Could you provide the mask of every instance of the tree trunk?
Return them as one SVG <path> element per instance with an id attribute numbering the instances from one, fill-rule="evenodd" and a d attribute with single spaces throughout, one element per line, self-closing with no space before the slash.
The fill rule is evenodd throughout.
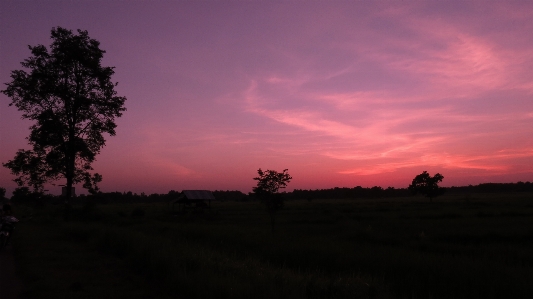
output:
<path id="1" fill-rule="evenodd" d="M 72 187 L 73 183 L 72 176 L 68 176 L 67 179 L 66 190 L 64 203 L 65 207 L 64 206 L 65 210 L 64 218 L 66 221 L 70 220 L 71 204 L 72 191 Z"/>
<path id="2" fill-rule="evenodd" d="M 72 191 L 75 169 L 75 158 L 74 147 L 73 142 L 69 142 L 68 149 L 69 152 L 66 158 L 67 162 L 66 177 L 67 182 L 66 183 L 65 204 L 65 213 L 64 217 L 67 222 L 70 218 Z M 69 140 L 73 140 L 73 136 L 72 138 Z"/>
<path id="3" fill-rule="evenodd" d="M 273 234 L 275 230 L 275 219 L 274 212 L 270 212 L 271 224 L 271 228 Z"/>
<path id="4" fill-rule="evenodd" d="M 75 133 L 76 129 L 75 124 L 76 123 L 75 114 L 73 111 L 72 102 L 67 100 L 65 103 L 65 107 L 67 111 L 67 115 L 69 116 L 68 127 L 68 140 L 66 144 L 65 154 L 66 164 L 66 188 L 67 188 L 65 196 L 65 220 L 69 220 L 70 216 L 71 204 L 72 192 L 72 188 L 74 181 L 75 172 L 76 164 L 75 166 L 76 158 L 76 150 Z M 75 93 L 78 94 L 78 89 Z"/>

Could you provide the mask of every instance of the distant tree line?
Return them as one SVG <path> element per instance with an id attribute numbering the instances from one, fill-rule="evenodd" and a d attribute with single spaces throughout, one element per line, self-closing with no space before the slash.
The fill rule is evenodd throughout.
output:
<path id="1" fill-rule="evenodd" d="M 280 194 L 284 199 L 289 200 L 340 199 L 362 199 L 403 197 L 414 196 L 408 188 L 396 188 L 392 187 L 384 188 L 378 186 L 370 187 L 371 188 L 358 186 L 351 188 L 344 187 L 342 188 L 337 187 L 328 189 L 316 189 L 312 190 L 296 189 L 291 192 L 281 192 Z M 151 194 L 127 192 L 99 192 L 94 195 L 80 195 L 74 201 L 82 202 L 90 200 L 99 203 L 139 203 L 162 202 L 173 202 L 179 197 L 180 192 L 172 190 L 167 193 L 159 194 L 155 193 Z M 485 183 L 477 185 L 472 185 L 456 187 L 443 187 L 448 195 L 452 194 L 495 193 L 533 192 L 533 182 L 518 182 L 516 183 Z M 11 199 L 14 202 L 41 201 L 52 202 L 60 202 L 61 197 L 36 193 L 32 192 L 28 187 L 20 187 L 15 190 Z M 246 194 L 240 191 L 227 191 L 217 190 L 212 193 L 218 201 L 246 201 L 259 200 L 254 193 Z"/>
<path id="2" fill-rule="evenodd" d="M 341 188 L 337 187 L 328 189 L 320 189 L 310 190 L 296 189 L 292 192 L 284 193 L 284 196 L 288 199 L 304 199 L 308 200 L 330 198 L 342 199 L 345 198 L 350 198 L 354 199 L 359 198 L 370 198 L 393 197 L 402 197 L 411 195 L 410 191 L 406 189 L 398 189 L 391 187 L 384 189 L 382 187 L 376 186 L 370 188 L 366 188 L 359 186 L 352 188 Z"/>
<path id="3" fill-rule="evenodd" d="M 227 191 L 217 190 L 212 192 L 215 198 L 220 201 L 246 201 L 251 200 L 249 196 L 240 191 Z"/>
<path id="4" fill-rule="evenodd" d="M 292 192 L 282 193 L 287 199 L 308 199 L 306 200 L 332 198 L 341 199 L 345 198 L 349 199 L 366 198 L 389 198 L 413 196 L 412 192 L 407 188 L 399 188 L 389 187 L 385 189 L 378 186 L 367 188 L 358 186 L 353 188 L 337 188 L 309 190 L 296 189 Z M 489 193 L 529 192 L 533 192 L 533 183 L 529 182 L 519 182 L 515 183 L 485 183 L 477 185 L 473 185 L 457 187 L 442 187 L 447 194 Z"/>
<path id="5" fill-rule="evenodd" d="M 497 193 L 520 192 L 533 192 L 533 183 L 528 181 L 527 182 L 507 183 L 485 183 L 473 186 L 473 185 L 464 186 L 458 187 L 450 187 L 446 188 L 448 193 L 460 194 L 467 193 Z"/>

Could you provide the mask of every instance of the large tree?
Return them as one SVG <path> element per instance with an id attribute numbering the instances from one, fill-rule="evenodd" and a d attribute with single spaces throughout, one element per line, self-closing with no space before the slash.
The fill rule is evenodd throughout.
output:
<path id="1" fill-rule="evenodd" d="M 15 105 L 22 114 L 22 118 L 34 121 L 28 140 L 32 150 L 19 150 L 13 160 L 2 164 L 18 177 L 14 180 L 20 186 L 31 186 L 36 191 L 42 191 L 44 183 L 61 179 L 66 179 L 66 203 L 69 204 L 73 184 L 85 182 L 84 186 L 91 191 L 96 190 L 94 184 L 102 180 L 100 175 L 90 173 L 95 157 L 105 144 L 104 132 L 114 137 L 116 127 L 115 118 L 120 117 L 125 109 L 124 104 L 127 98 L 118 96 L 111 78 L 114 73 L 114 68 L 101 66 L 101 61 L 105 52 L 98 41 L 90 38 L 87 31 L 77 30 L 77 34 L 60 27 L 51 29 L 52 42 L 49 49 L 43 45 L 29 46 L 32 55 L 20 64 L 26 69 L 11 71 L 11 82 L 6 83 L 7 89 L 0 91 L 12 99 L 10 106 Z"/>
<path id="2" fill-rule="evenodd" d="M 444 177 L 439 173 L 435 174 L 433 177 L 426 171 L 422 171 L 424 172 L 416 176 L 413 180 L 411 184 L 408 188 L 413 194 L 421 193 L 427 197 L 432 201 L 432 198 L 440 195 L 444 193 L 444 189 L 438 186 L 438 183 L 442 182 Z"/>
<path id="3" fill-rule="evenodd" d="M 264 203 L 271 220 L 271 224 L 272 232 L 274 232 L 275 226 L 275 215 L 283 206 L 283 199 L 280 194 L 278 194 L 279 189 L 285 188 L 292 178 L 288 173 L 288 169 L 284 169 L 283 172 L 278 172 L 274 170 L 268 170 L 264 171 L 259 167 L 258 172 L 259 177 L 252 178 L 257 181 L 257 186 L 253 187 L 253 191 Z"/>

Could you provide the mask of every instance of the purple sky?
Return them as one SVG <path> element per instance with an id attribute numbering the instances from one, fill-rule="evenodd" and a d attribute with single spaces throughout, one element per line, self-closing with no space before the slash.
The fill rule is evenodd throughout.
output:
<path id="1" fill-rule="evenodd" d="M 287 190 L 362 186 L 407 187 L 414 177 L 423 171 L 444 174 L 444 186 L 499 182 L 533 181 L 533 1 L 321 1 L 269 1 L 4 1 L 0 2 L 0 83 L 10 82 L 10 70 L 21 69 L 20 62 L 31 55 L 26 45 L 50 44 L 50 29 L 57 26 L 87 30 L 106 52 L 103 65 L 116 66 L 117 93 L 128 98 L 124 115 L 118 120 L 117 136 L 109 138 L 93 166 L 103 177 L 102 190 L 165 193 L 172 189 L 234 189 L 250 192 L 258 168 L 281 170 L 287 168 L 294 178 Z M 31 123 L 21 119 L 16 107 L 8 107 L 10 99 L 0 94 L 0 162 L 8 162 L 19 148 L 29 148 L 25 140 Z M 0 170 L 0 185 L 14 190 L 13 176 L 3 166 Z"/>

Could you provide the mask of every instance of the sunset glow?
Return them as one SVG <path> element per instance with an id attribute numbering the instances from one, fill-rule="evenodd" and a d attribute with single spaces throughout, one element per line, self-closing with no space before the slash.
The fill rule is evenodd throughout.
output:
<path id="1" fill-rule="evenodd" d="M 197 189 L 251 191 L 257 169 L 288 169 L 293 178 L 287 190 L 362 186 L 407 187 L 415 175 L 425 171 L 444 174 L 443 186 L 501 182 L 533 181 L 533 2 L 527 1 L 400 1 L 277 1 L 126 1 L 1 1 L 0 10 L 0 83 L 10 82 L 10 70 L 21 69 L 20 62 L 31 55 L 26 45 L 48 44 L 51 27 L 87 30 L 106 52 L 103 64 L 115 67 L 118 94 L 127 97 L 125 114 L 117 122 L 117 136 L 110 138 L 92 167 L 103 175 L 102 190 L 165 193 L 170 190 Z M 20 114 L 4 94 L 0 94 L 0 162 L 8 162 L 19 148 L 29 148 L 26 141 L 31 123 L 20 118 Z M 8 169 L 1 167 L 0 186 L 8 189 L 8 194 L 16 187 Z"/>

